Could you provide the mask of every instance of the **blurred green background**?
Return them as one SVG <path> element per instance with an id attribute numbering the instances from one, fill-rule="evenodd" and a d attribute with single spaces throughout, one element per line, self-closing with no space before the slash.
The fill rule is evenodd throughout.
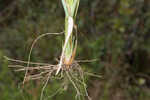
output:
<path id="1" fill-rule="evenodd" d="M 78 46 L 76 59 L 98 59 L 98 61 L 89 63 L 82 63 L 81 65 L 85 70 L 102 76 L 103 78 L 87 77 L 87 82 L 89 95 L 91 96 L 92 100 L 150 100 L 150 30 L 150 0 L 81 0 L 78 14 L 76 23 L 78 26 Z M 11 58 L 23 60 L 27 60 L 29 51 L 31 44 L 35 38 L 42 34 L 49 32 L 60 32 L 64 30 L 64 13 L 62 5 L 60 0 L 0 0 L 0 100 L 39 100 L 41 91 L 41 88 L 43 85 L 41 81 L 32 81 L 26 84 L 24 88 L 21 87 L 21 83 L 23 80 L 24 73 L 18 72 L 14 72 L 13 69 L 8 68 L 8 64 L 12 64 L 3 58 L 3 56 L 7 56 Z M 59 57 L 61 52 L 64 36 L 46 36 L 38 41 L 38 42 L 33 50 L 32 57 L 32 61 L 50 63 L 55 64 L 55 58 Z M 68 90 L 60 92 L 51 98 L 49 96 L 55 92 L 59 87 L 61 82 L 55 81 L 49 83 L 45 91 L 44 96 L 44 100 L 75 100 L 75 91 L 70 87 Z"/>

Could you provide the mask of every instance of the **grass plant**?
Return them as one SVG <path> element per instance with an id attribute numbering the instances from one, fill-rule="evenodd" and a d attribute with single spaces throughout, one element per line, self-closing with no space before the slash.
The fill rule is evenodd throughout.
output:
<path id="1" fill-rule="evenodd" d="M 79 64 L 79 62 L 91 62 L 91 60 L 85 60 L 87 61 L 79 60 L 81 61 L 74 60 L 76 52 L 77 44 L 77 29 L 75 26 L 75 21 L 79 5 L 80 0 L 62 0 L 62 4 L 65 12 L 65 31 L 60 33 L 46 33 L 41 35 L 34 40 L 30 49 L 29 55 L 28 57 L 28 61 L 25 61 L 17 60 L 6 57 L 4 58 L 10 61 L 20 63 L 16 65 L 12 65 L 8 66 L 11 67 L 15 68 L 15 71 L 25 71 L 25 74 L 23 84 L 28 81 L 31 80 L 41 80 L 45 81 L 42 90 L 41 94 L 40 99 L 41 100 L 43 99 L 44 91 L 50 79 L 58 79 L 64 81 L 66 81 L 61 83 L 66 83 L 67 81 L 67 85 L 71 84 L 74 88 L 76 92 L 76 99 L 78 100 L 82 100 L 86 98 L 87 96 L 88 100 L 91 100 L 86 89 L 87 88 L 85 80 L 85 75 L 89 75 L 91 76 L 98 77 L 100 76 L 96 75 L 90 73 L 84 72 Z M 65 38 L 64 45 L 62 46 L 62 50 L 60 58 L 57 65 L 55 65 L 44 63 L 39 63 L 31 62 L 31 57 L 32 51 L 34 47 L 38 40 L 45 36 L 50 35 L 58 35 L 63 34 L 64 32 Z M 62 88 L 65 87 L 66 84 L 61 84 Z M 31 73 L 34 71 L 36 73 Z"/>

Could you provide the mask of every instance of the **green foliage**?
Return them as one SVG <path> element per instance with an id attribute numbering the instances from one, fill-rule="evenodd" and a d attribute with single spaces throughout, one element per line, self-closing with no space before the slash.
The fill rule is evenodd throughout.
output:
<path id="1" fill-rule="evenodd" d="M 88 91 L 91 96 L 94 100 L 149 100 L 150 96 L 149 80 L 150 74 L 149 62 L 150 60 L 150 37 L 149 33 L 150 19 L 150 6 L 149 8 L 150 1 L 148 0 L 81 0 L 80 6 L 77 18 L 78 32 L 78 42 L 77 55 L 76 59 L 97 59 L 97 62 L 85 63 L 81 64 L 84 70 L 97 74 L 102 75 L 102 79 L 98 79 L 90 76 L 86 77 L 88 86 Z M 20 85 L 23 79 L 24 73 L 18 73 L 9 68 L 8 67 L 9 62 L 3 59 L 3 56 L 8 56 L 12 58 L 23 60 L 27 60 L 27 58 L 30 46 L 34 39 L 41 34 L 51 32 L 57 32 L 64 31 L 64 14 L 63 7 L 61 1 L 57 0 L 20 0 L 13 4 L 11 0 L 6 0 L 3 2 L 0 0 L 0 9 L 4 12 L 0 14 L 0 84 L 0 100 L 35 100 L 39 99 L 42 86 L 43 86 L 42 82 L 38 81 L 28 83 L 23 89 Z M 59 58 L 61 51 L 62 44 L 60 44 L 64 38 L 59 37 L 55 37 L 47 36 L 38 42 L 33 50 L 31 61 L 52 63 L 55 64 L 56 62 L 53 58 Z M 60 87 L 60 81 L 54 81 L 49 83 L 45 91 L 44 98 L 50 100 L 74 100 L 75 92 L 72 87 L 66 90 L 60 89 L 60 92 L 51 98 L 47 98 L 52 94 L 56 92 Z M 67 15 L 69 13 L 65 11 Z"/>

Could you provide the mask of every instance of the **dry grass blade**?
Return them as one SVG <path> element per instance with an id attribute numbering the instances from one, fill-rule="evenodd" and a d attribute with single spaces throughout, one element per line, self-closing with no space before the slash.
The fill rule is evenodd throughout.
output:
<path id="1" fill-rule="evenodd" d="M 80 63 L 83 62 L 81 63 L 88 62 L 94 62 L 99 60 L 97 59 L 93 59 L 89 60 L 76 60 L 76 62 Z"/>
<path id="2" fill-rule="evenodd" d="M 87 73 L 87 75 L 99 78 L 103 78 L 102 77 L 101 75 L 94 74 L 89 72 L 85 72 L 86 75 Z"/>

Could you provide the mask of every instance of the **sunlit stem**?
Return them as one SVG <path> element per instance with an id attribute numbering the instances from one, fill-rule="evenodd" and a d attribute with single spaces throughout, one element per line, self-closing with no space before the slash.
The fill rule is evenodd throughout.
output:
<path id="1" fill-rule="evenodd" d="M 62 52 L 59 64 L 58 66 L 59 66 L 57 71 L 56 74 L 58 74 L 61 68 L 63 63 L 64 63 L 64 60 L 70 61 L 72 54 L 71 46 L 73 48 L 72 42 L 72 38 L 73 26 L 73 18 L 69 16 L 69 17 L 65 19 L 67 19 L 66 22 L 67 20 L 65 27 L 66 28 L 65 31 L 65 41 Z"/>
<path id="2" fill-rule="evenodd" d="M 60 59 L 60 61 L 58 65 L 58 69 L 56 73 L 57 74 L 59 73 L 60 69 L 61 69 L 63 64 L 67 66 L 71 65 L 73 61 L 75 55 L 77 44 L 77 42 L 74 37 L 76 36 L 73 36 L 73 32 L 74 22 L 76 16 L 79 4 L 79 1 L 81 0 L 62 0 L 62 4 L 64 8 L 66 18 L 65 16 L 65 43 L 64 43 Z"/>

